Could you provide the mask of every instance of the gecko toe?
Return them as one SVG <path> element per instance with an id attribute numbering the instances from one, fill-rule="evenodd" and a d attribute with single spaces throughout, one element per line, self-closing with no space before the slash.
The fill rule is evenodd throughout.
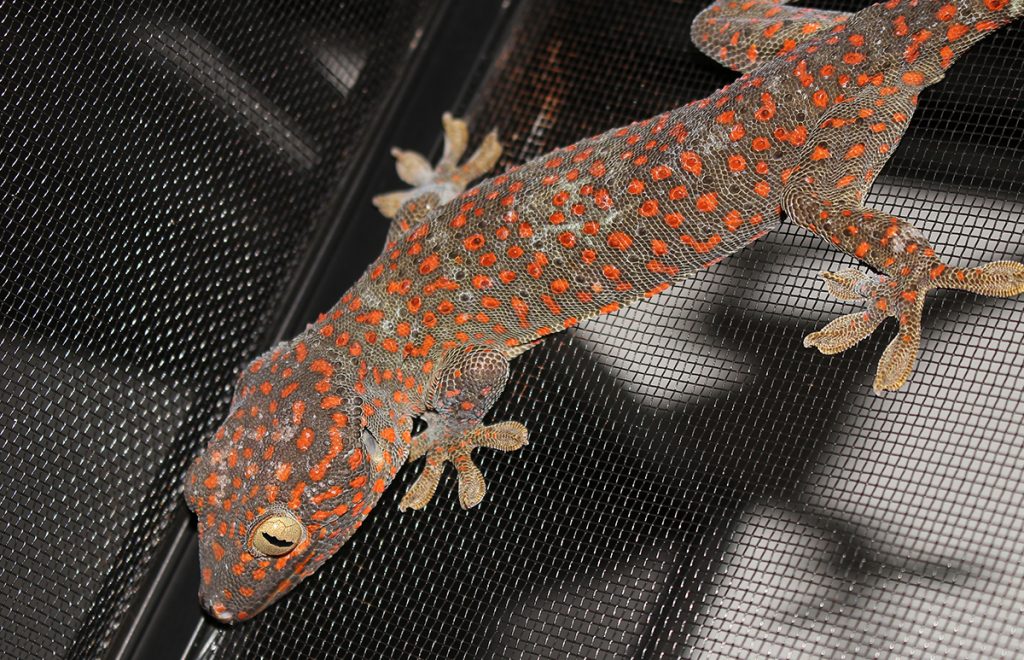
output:
<path id="1" fill-rule="evenodd" d="M 395 191 L 376 196 L 372 201 L 386 218 L 394 218 L 400 211 L 405 203 L 425 195 L 432 196 L 431 208 L 446 203 L 463 191 L 469 183 L 493 168 L 501 154 L 502 149 L 494 130 L 485 137 L 476 151 L 460 166 L 459 161 L 468 146 L 468 128 L 465 121 L 452 117 L 448 112 L 442 118 L 445 140 L 444 152 L 435 167 L 422 154 L 398 148 L 391 149 L 399 179 L 413 187 L 407 190 Z"/>
<path id="2" fill-rule="evenodd" d="M 427 459 L 419 476 L 406 492 L 399 504 L 399 510 L 404 511 L 408 509 L 421 510 L 432 501 L 444 471 L 444 460 L 439 460 L 431 454 Z"/>
<path id="3" fill-rule="evenodd" d="M 830 355 L 844 351 L 858 343 L 872 333 L 885 317 L 870 314 L 866 312 L 860 312 L 846 315 L 834 320 L 823 328 L 806 336 L 803 342 L 805 347 L 815 347 L 823 354 Z"/>
<path id="4" fill-rule="evenodd" d="M 1011 261 L 995 261 L 973 269 L 951 269 L 943 268 L 934 275 L 934 285 L 939 288 L 964 290 L 984 295 L 1000 297 L 1011 297 L 1024 293 L 1024 264 Z"/>
<path id="5" fill-rule="evenodd" d="M 478 505 L 483 499 L 486 493 L 486 483 L 482 473 L 473 461 L 470 452 L 466 450 L 457 453 L 452 460 L 457 471 L 458 483 L 458 495 L 460 506 L 464 509 L 469 509 Z"/>
<path id="6" fill-rule="evenodd" d="M 868 275 L 856 269 L 851 268 L 836 272 L 825 271 L 819 274 L 824 281 L 830 294 L 837 299 L 846 301 L 863 300 L 868 296 L 869 287 L 878 283 L 878 277 Z"/>

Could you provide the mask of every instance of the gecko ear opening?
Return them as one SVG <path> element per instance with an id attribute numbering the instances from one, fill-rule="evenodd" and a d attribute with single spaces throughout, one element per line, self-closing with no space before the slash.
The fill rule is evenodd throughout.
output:
<path id="1" fill-rule="evenodd" d="M 363 446 L 365 453 L 376 468 L 380 469 L 384 462 L 383 452 L 378 442 L 370 428 L 364 428 L 361 433 L 360 440 Z"/>

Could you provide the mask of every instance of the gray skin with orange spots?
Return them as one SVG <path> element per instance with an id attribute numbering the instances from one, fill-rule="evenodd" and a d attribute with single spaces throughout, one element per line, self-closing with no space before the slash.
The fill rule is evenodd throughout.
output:
<path id="1" fill-rule="evenodd" d="M 864 194 L 905 131 L 922 89 L 938 81 L 959 55 L 984 35 L 1024 13 L 1022 0 L 895 0 L 852 14 L 795 9 L 775 0 L 717 1 L 694 21 L 694 40 L 709 56 L 746 73 L 732 84 L 703 100 L 555 151 L 462 192 L 475 167 L 496 157 L 496 143 L 461 169 L 456 162 L 465 146 L 465 127 L 446 117 L 447 154 L 432 174 L 419 156 L 398 153 L 400 173 L 419 187 L 379 204 L 394 220 L 384 252 L 337 304 L 301 335 L 255 360 L 241 375 L 228 418 L 186 475 L 185 494 L 199 521 L 203 604 L 222 622 L 249 619 L 317 569 L 352 536 L 406 460 L 426 455 L 422 475 L 402 500 L 402 508 L 422 508 L 430 501 L 447 460 L 458 470 L 460 500 L 467 509 L 484 497 L 484 483 L 469 454 L 476 446 L 511 451 L 526 443 L 526 429 L 513 422 L 482 426 L 482 418 L 504 388 L 509 362 L 544 336 L 656 294 L 740 249 L 780 225 L 781 213 L 874 268 L 877 275 L 851 270 L 823 274 L 832 294 L 864 303 L 867 310 L 842 317 L 807 338 L 806 344 L 832 354 L 854 345 L 891 315 L 901 330 L 881 358 L 875 389 L 897 389 L 907 379 L 917 352 L 924 293 L 935 288 L 956 288 L 1002 296 L 1024 292 L 1024 265 L 1002 261 L 967 270 L 945 266 L 920 232 L 904 220 L 863 207 Z M 296 542 L 267 537 L 282 547 L 281 555 L 267 556 L 252 544 L 263 520 L 273 517 L 302 526 Z M 427 430 L 413 438 L 415 419 L 427 421 Z"/>

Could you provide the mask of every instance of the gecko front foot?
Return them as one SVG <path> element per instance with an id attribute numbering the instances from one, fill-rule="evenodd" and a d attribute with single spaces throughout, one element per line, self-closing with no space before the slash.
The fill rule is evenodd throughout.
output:
<path id="1" fill-rule="evenodd" d="M 381 194 L 373 198 L 373 203 L 386 218 L 394 218 L 406 202 L 421 197 L 432 200 L 433 205 L 445 204 L 463 191 L 469 182 L 491 170 L 503 151 L 495 130 L 487 134 L 479 147 L 462 165 L 458 164 L 468 145 L 468 129 L 465 121 L 454 118 L 449 112 L 442 116 L 445 140 L 443 154 L 436 167 L 432 167 L 425 157 L 416 152 L 393 148 L 391 153 L 396 158 L 396 169 L 399 177 L 414 188 Z"/>
<path id="2" fill-rule="evenodd" d="M 921 318 L 926 293 L 933 289 L 958 289 L 991 296 L 1010 297 L 1024 292 L 1024 264 L 1000 260 L 974 269 L 954 269 L 937 262 L 920 278 L 892 278 L 882 275 L 867 275 L 852 268 L 837 273 L 825 272 L 821 274 L 831 294 L 841 300 L 861 300 L 866 302 L 868 310 L 838 318 L 803 340 L 806 347 L 815 347 L 824 354 L 834 354 L 848 349 L 872 333 L 886 317 L 896 318 L 899 323 L 899 332 L 885 350 L 879 362 L 874 385 L 875 391 L 896 390 L 905 383 L 913 367 L 920 344 Z"/>
<path id="3" fill-rule="evenodd" d="M 462 434 L 446 435 L 440 440 L 415 444 L 410 457 L 410 461 L 426 455 L 426 459 L 421 474 L 405 494 L 399 505 L 400 510 L 424 508 L 433 498 L 447 462 L 451 462 L 457 471 L 459 503 L 463 509 L 472 508 L 481 502 L 486 493 L 486 485 L 482 474 L 471 458 L 473 448 L 484 447 L 508 452 L 517 450 L 528 443 L 528 431 L 522 424 L 515 422 L 502 422 L 493 425 L 479 426 Z"/>

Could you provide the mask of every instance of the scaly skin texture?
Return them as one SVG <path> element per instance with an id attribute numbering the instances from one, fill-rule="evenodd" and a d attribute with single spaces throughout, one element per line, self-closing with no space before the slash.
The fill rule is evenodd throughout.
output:
<path id="1" fill-rule="evenodd" d="M 829 354 L 851 347 L 891 315 L 899 322 L 899 333 L 881 357 L 875 389 L 898 389 L 907 378 L 917 352 L 924 295 L 933 288 L 956 288 L 1005 297 L 1024 291 L 1024 265 L 1001 261 L 968 271 L 947 266 L 918 231 L 904 220 L 862 206 L 864 195 L 908 125 L 920 91 L 937 80 L 971 44 L 1024 12 L 1024 0 L 894 0 L 851 14 L 792 8 L 777 0 L 718 1 L 694 21 L 694 40 L 707 54 L 746 74 L 704 100 L 560 149 L 462 192 L 469 181 L 490 169 L 501 150 L 493 134 L 465 164 L 458 164 L 468 139 L 465 124 L 445 116 L 446 154 L 433 170 L 421 156 L 396 150 L 400 176 L 417 187 L 375 200 L 393 222 L 385 250 L 340 302 L 299 336 L 257 359 L 241 374 L 229 417 L 186 475 L 186 498 L 199 519 L 203 603 L 220 621 L 232 622 L 252 617 L 313 572 L 355 532 L 405 461 L 425 456 L 422 474 L 402 500 L 402 508 L 423 508 L 432 498 L 447 461 L 458 470 L 460 503 L 469 508 L 483 499 L 486 487 L 470 455 L 475 446 L 513 451 L 527 442 L 527 430 L 515 421 L 482 426 L 482 418 L 506 385 L 508 362 L 545 336 L 659 293 L 778 227 L 781 213 L 872 267 L 878 275 L 853 270 L 824 274 L 829 290 L 842 299 L 863 301 L 868 309 L 836 320 L 804 342 Z M 414 422 L 427 428 L 413 436 Z"/>

